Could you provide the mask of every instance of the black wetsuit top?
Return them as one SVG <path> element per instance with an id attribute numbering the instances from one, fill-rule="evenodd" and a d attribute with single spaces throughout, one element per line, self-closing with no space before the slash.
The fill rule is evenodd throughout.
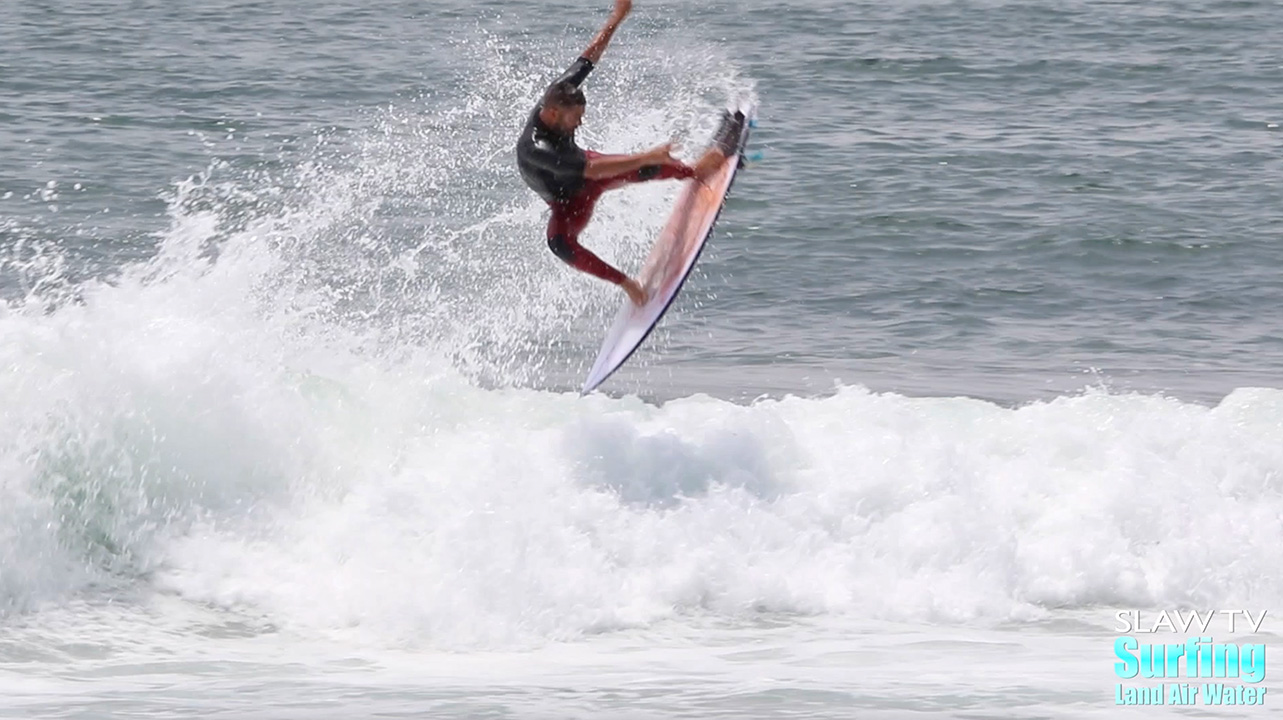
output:
<path id="1" fill-rule="evenodd" d="M 574 132 L 562 133 L 547 126 L 539 119 L 542 103 L 532 111 L 517 144 L 517 159 L 520 172 L 527 185 L 549 203 L 566 202 L 582 189 L 585 181 L 586 153 L 575 144 Z M 580 56 L 553 84 L 565 81 L 578 87 L 593 69 L 592 61 Z"/>

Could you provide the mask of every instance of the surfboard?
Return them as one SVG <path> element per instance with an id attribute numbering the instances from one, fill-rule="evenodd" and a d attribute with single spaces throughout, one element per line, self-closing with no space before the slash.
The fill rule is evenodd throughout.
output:
<path id="1" fill-rule="evenodd" d="M 626 298 L 605 338 L 581 391 L 584 396 L 597 388 L 627 361 L 655 328 L 675 299 L 709 238 L 742 161 L 755 113 L 754 104 L 745 103 L 729 110 L 722 123 L 728 123 L 737 110 L 745 116 L 732 143 L 735 150 L 704 183 L 687 180 L 665 225 L 638 275 L 638 282 L 647 292 L 649 300 L 640 308 Z"/>

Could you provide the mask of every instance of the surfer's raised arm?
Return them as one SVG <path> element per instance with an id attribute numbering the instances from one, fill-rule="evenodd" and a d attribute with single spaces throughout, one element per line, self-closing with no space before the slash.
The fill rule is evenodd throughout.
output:
<path id="1" fill-rule="evenodd" d="M 582 57 L 590 61 L 593 65 L 597 64 L 616 31 L 631 11 L 632 7 L 632 0 L 615 0 L 614 6 L 610 18 L 584 52 L 582 53 Z"/>

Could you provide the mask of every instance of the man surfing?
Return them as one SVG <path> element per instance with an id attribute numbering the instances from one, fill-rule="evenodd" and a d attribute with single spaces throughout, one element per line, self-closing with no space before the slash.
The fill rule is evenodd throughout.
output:
<path id="1" fill-rule="evenodd" d="M 554 254 L 572 267 L 622 287 L 636 306 L 645 305 L 647 292 L 635 281 L 580 245 L 577 239 L 590 220 L 597 200 L 605 192 L 628 184 L 660 179 L 708 178 L 734 151 L 731 138 L 738 137 L 742 114 L 724 119 L 714 144 L 692 167 L 672 157 L 673 145 L 669 142 L 638 154 L 604 154 L 580 149 L 575 141 L 574 133 L 581 124 L 587 103 L 580 86 L 594 68 L 615 33 L 632 9 L 632 0 L 616 0 L 610 18 L 581 56 L 546 90 L 539 105 L 531 113 L 517 145 L 517 163 L 524 182 L 547 202 L 552 212 L 547 231 L 547 243 Z"/>

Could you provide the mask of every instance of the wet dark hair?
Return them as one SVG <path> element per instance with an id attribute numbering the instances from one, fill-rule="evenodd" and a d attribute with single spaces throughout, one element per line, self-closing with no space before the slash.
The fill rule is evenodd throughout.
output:
<path id="1" fill-rule="evenodd" d="M 543 106 L 548 107 L 566 108 L 586 106 L 586 99 L 581 89 L 570 82 L 563 81 L 555 83 L 548 88 L 543 97 Z"/>

